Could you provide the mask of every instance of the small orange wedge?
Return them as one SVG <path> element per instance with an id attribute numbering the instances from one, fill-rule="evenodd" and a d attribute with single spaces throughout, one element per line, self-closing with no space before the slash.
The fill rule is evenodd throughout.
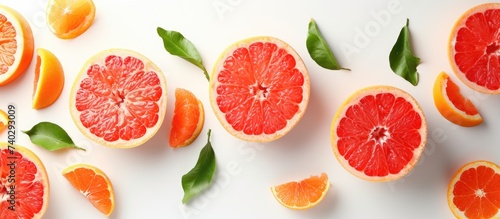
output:
<path id="1" fill-rule="evenodd" d="M 109 217 L 113 211 L 115 203 L 114 198 L 114 193 L 112 185 L 109 179 L 106 174 L 96 167 L 86 164 L 77 164 L 67 168 L 63 170 L 62 174 L 71 184 L 75 188 L 89 200 L 95 208 L 96 208 L 107 217 Z"/>
<path id="2" fill-rule="evenodd" d="M 271 191 L 280 204 L 288 208 L 301 210 L 310 208 L 316 205 L 323 200 L 330 186 L 330 182 L 326 173 L 322 173 L 318 176 L 312 176 L 297 182 L 290 182 L 283 184 L 271 187 Z"/>
<path id="3" fill-rule="evenodd" d="M 47 22 L 50 29 L 54 34 L 56 36 L 62 39 L 72 39 L 77 37 L 84 33 L 91 25 L 94 21 L 96 8 L 92 0 L 49 0 L 48 5 L 46 12 L 47 16 Z"/>
<path id="4" fill-rule="evenodd" d="M 9 121 L 8 116 L 5 111 L 4 111 L 0 109 L 0 133 L 1 133 L 7 128 L 8 124 Z"/>
<path id="5" fill-rule="evenodd" d="M 204 109 L 202 103 L 198 100 L 194 94 L 187 90 L 178 87 L 175 91 L 175 104 L 174 115 L 172 121 L 172 129 L 171 127 L 169 142 L 170 146 L 174 148 L 186 146 L 190 144 L 197 138 L 201 131 L 203 127 L 204 123 Z"/>
<path id="6" fill-rule="evenodd" d="M 456 124 L 461 126 L 468 127 L 476 126 L 482 123 L 483 120 L 478 111 L 471 101 L 467 98 L 463 97 L 458 86 L 452 81 L 446 73 L 441 72 L 438 76 L 434 84 L 433 93 L 434 98 L 434 102 L 438 110 L 444 118 Z"/>
<path id="7" fill-rule="evenodd" d="M 56 56 L 52 53 L 46 49 L 38 48 L 37 51 L 37 58 L 35 71 L 34 88 L 33 95 L 32 108 L 36 109 L 40 109 L 45 108 L 53 104 L 57 100 L 61 93 L 63 89 L 64 85 L 64 72 L 61 64 Z"/>

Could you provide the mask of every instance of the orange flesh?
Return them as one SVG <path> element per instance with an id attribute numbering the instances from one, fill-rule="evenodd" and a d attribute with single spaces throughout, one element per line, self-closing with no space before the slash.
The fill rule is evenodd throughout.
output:
<path id="1" fill-rule="evenodd" d="M 52 6 L 50 10 L 49 19 L 50 24 L 55 31 L 59 34 L 64 35 L 72 32 L 73 31 L 77 31 L 78 33 L 71 34 L 64 38 L 72 38 L 77 36 L 84 32 L 88 27 L 81 27 L 86 25 L 90 26 L 90 24 L 87 24 L 91 18 L 87 16 L 92 15 L 94 8 L 92 3 L 88 1 L 76 1 L 60 0 L 56 0 Z M 79 30 L 81 28 L 85 29 Z"/>
<path id="2" fill-rule="evenodd" d="M 245 47 L 241 47 L 237 49 L 228 57 L 224 60 L 223 69 L 220 71 L 217 79 L 220 84 L 216 89 L 218 95 L 216 100 L 219 108 L 225 114 L 225 118 L 230 125 L 237 131 L 241 131 L 248 135 L 272 134 L 286 127 L 287 121 L 293 118 L 299 110 L 299 104 L 302 102 L 303 96 L 304 75 L 295 67 L 296 63 L 294 57 L 273 43 L 268 43 L 257 42 Z"/>
<path id="3" fill-rule="evenodd" d="M 468 115 L 477 115 L 478 113 L 477 109 L 476 108 L 470 100 L 462 96 L 460 92 L 459 87 L 452 81 L 448 78 L 446 80 L 446 94 L 449 99 L 455 107 L 459 110 L 464 112 Z"/>
<path id="4" fill-rule="evenodd" d="M 500 87 L 500 9 L 491 9 L 481 12 L 470 15 L 467 19 L 464 26 L 457 31 L 456 39 L 456 43 L 454 47 L 455 53 L 453 58 L 460 71 L 464 73 L 466 78 L 477 85 L 485 87 L 490 90 L 498 90 Z"/>
<path id="5" fill-rule="evenodd" d="M 347 109 L 345 115 L 340 121 L 336 130 L 338 138 L 337 143 L 338 153 L 348 161 L 350 166 L 361 172 L 363 172 L 368 176 L 375 176 L 382 177 L 391 174 L 398 174 L 401 170 L 407 166 L 414 156 L 414 150 L 419 147 L 422 141 L 419 131 L 423 124 L 421 116 L 415 111 L 415 107 L 409 102 L 401 97 L 396 97 L 391 93 L 381 93 L 374 95 L 368 95 L 361 98 L 358 102 Z"/>
<path id="6" fill-rule="evenodd" d="M 116 141 L 120 139 L 127 140 L 136 139 L 140 138 L 146 134 L 148 128 L 154 127 L 160 118 L 158 102 L 162 96 L 162 89 L 160 81 L 156 72 L 150 71 L 145 73 L 144 64 L 141 60 L 134 57 L 122 57 L 115 55 L 111 55 L 105 58 L 105 65 L 94 64 L 87 69 L 87 77 L 82 80 L 77 91 L 76 98 L 76 109 L 81 112 L 80 119 L 83 126 L 96 136 L 101 138 L 108 142 Z"/>
<path id="7" fill-rule="evenodd" d="M 304 207 L 316 202 L 320 200 L 323 194 L 329 183 L 327 175 L 323 173 L 319 176 L 313 176 L 298 182 L 291 182 L 276 186 L 275 189 L 277 197 L 285 204 L 289 206 Z"/>
<path id="8" fill-rule="evenodd" d="M 33 88 L 33 95 L 35 94 L 38 84 L 40 72 L 40 68 L 41 60 L 40 56 L 37 56 L 36 64 L 35 69 L 35 74 Z"/>
<path id="9" fill-rule="evenodd" d="M 97 175 L 93 170 L 84 168 L 79 168 L 67 173 L 63 176 L 71 183 L 71 185 L 75 188 L 81 192 L 99 211 L 106 215 L 110 215 L 112 208 L 111 193 L 108 187 L 108 183 L 105 178 L 101 175 Z"/>
<path id="10" fill-rule="evenodd" d="M 177 147 L 185 145 L 185 142 L 192 138 L 198 126 L 199 121 L 201 116 L 201 110 L 199 106 L 198 99 L 190 92 L 186 90 L 182 89 L 176 89 L 175 94 L 175 107 L 174 114 L 172 122 L 172 129 L 170 134 L 169 143 L 171 147 Z"/>
<path id="11" fill-rule="evenodd" d="M 33 218 L 33 216 L 41 211 L 44 203 L 43 196 L 44 198 L 44 186 L 40 179 L 36 179 L 36 176 L 39 170 L 33 162 L 23 157 L 23 155 L 17 152 L 13 155 L 10 154 L 8 149 L 2 149 L 0 152 L 0 210 L 0 218 Z M 16 203 L 15 207 L 15 211 L 8 210 L 8 207 L 12 205 L 7 202 L 10 196 L 6 193 L 13 190 L 9 186 L 15 186 L 15 199 Z M 9 183 L 10 167 L 8 165 L 11 161 L 15 161 L 15 183 Z M 10 157 L 14 157 L 17 159 L 10 159 Z"/>
<path id="12" fill-rule="evenodd" d="M 17 48 L 17 42 L 15 38 L 16 36 L 16 31 L 11 22 L 7 20 L 7 19 L 4 15 L 0 14 L 0 32 L 2 36 L 0 39 L 0 75 L 5 74 L 14 63 L 15 61 L 14 55 L 16 54 Z"/>
<path id="13" fill-rule="evenodd" d="M 469 218 L 491 218 L 497 214 L 500 206 L 500 175 L 493 170 L 492 168 L 484 166 L 479 166 L 476 168 L 470 168 L 461 173 L 460 180 L 454 185 L 453 192 L 454 197 L 453 200 L 453 204 Z"/>

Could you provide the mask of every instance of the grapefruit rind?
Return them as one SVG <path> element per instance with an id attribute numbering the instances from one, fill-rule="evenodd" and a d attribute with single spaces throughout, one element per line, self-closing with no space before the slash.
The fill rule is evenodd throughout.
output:
<path id="1" fill-rule="evenodd" d="M 482 93 L 491 94 L 500 94 L 500 88 L 496 90 L 491 90 L 477 84 L 473 82 L 466 78 L 465 74 L 461 71 L 455 62 L 454 58 L 455 52 L 456 39 L 455 38 L 460 28 L 464 27 L 467 20 L 472 14 L 484 12 L 489 9 L 500 9 L 500 3 L 484 3 L 486 4 L 481 4 L 471 8 L 462 14 L 459 18 L 455 23 L 451 31 L 448 41 L 448 58 L 451 66 L 454 72 L 460 80 L 466 85 L 472 89 Z M 498 78 L 500 76 L 500 72 L 496 72 Z M 497 58 L 500 60 L 500 51 Z M 497 33 L 500 33 L 500 30 L 497 30 Z"/>
<path id="2" fill-rule="evenodd" d="M 448 186 L 447 195 L 447 199 L 448 205 L 450 209 L 456 218 L 465 219 L 467 218 L 464 212 L 460 211 L 457 207 L 453 202 L 454 197 L 455 197 L 453 193 L 455 184 L 459 181 L 463 172 L 469 169 L 476 168 L 480 166 L 483 166 L 488 167 L 494 170 L 496 174 L 500 174 L 500 166 L 490 161 L 482 160 L 476 160 L 478 161 L 473 161 L 466 164 L 461 167 L 454 175 L 450 181 Z M 500 211 L 498 211 L 496 215 L 491 218 L 500 218 Z"/>
<path id="3" fill-rule="evenodd" d="M 20 13 L 13 9 L 3 5 L 0 5 L 0 14 L 4 15 L 12 25 L 16 31 L 16 35 L 15 39 L 17 43 L 17 49 L 15 55 L 13 64 L 10 66 L 8 66 L 8 71 L 4 74 L 0 74 L 0 86 L 5 85 L 13 81 L 17 78 L 24 73 L 29 66 L 32 60 L 34 52 L 34 40 L 32 31 L 30 26 L 28 22 Z"/>
<path id="4" fill-rule="evenodd" d="M 343 168 L 353 175 L 366 181 L 381 182 L 386 182 L 396 180 L 404 176 L 413 169 L 413 168 L 418 161 L 424 150 L 427 139 L 427 124 L 422 109 L 416 100 L 408 93 L 398 88 L 384 85 L 379 85 L 377 86 L 372 86 L 361 89 L 355 92 L 344 101 L 337 111 L 333 119 L 331 126 L 331 142 L 334 154 L 337 159 Z M 397 174 L 389 174 L 385 176 L 369 176 L 349 165 L 349 161 L 344 158 L 338 151 L 337 144 L 338 137 L 336 131 L 341 118 L 345 115 L 347 109 L 360 101 L 364 97 L 368 95 L 374 95 L 382 92 L 388 92 L 393 94 L 397 97 L 402 97 L 413 105 L 414 109 L 420 116 L 422 120 L 421 128 L 419 130 L 421 138 L 421 143 L 413 152 L 413 157 L 403 169 Z"/>
<path id="5" fill-rule="evenodd" d="M 8 149 L 9 146 L 13 146 L 15 151 L 19 153 L 26 159 L 34 163 L 37 169 L 37 174 L 32 181 L 39 181 L 43 184 L 44 190 L 44 194 L 42 207 L 38 213 L 34 214 L 33 218 L 43 218 L 44 215 L 48 207 L 49 200 L 50 196 L 50 185 L 48 175 L 46 171 L 45 167 L 40 158 L 29 149 L 19 145 L 11 145 L 5 142 L 0 142 L 0 151 Z"/>
<path id="6" fill-rule="evenodd" d="M 114 209 L 115 203 L 114 192 L 112 184 L 108 177 L 103 171 L 96 167 L 88 164 L 75 164 L 73 165 L 68 167 L 63 170 L 62 173 L 63 176 L 78 169 L 88 169 L 94 172 L 98 175 L 103 177 L 107 183 L 108 189 L 110 193 L 111 209 L 107 212 L 100 212 L 102 213 L 107 217 L 109 217 L 112 213 Z M 87 198 L 88 198 L 86 194 L 83 194 L 83 191 L 78 191 L 81 193 Z M 93 206 L 96 207 L 97 209 L 97 206 Z"/>
<path id="7" fill-rule="evenodd" d="M 321 176 L 319 177 L 323 177 L 323 174 L 327 177 L 326 178 L 326 186 L 322 192 L 321 196 L 319 197 L 317 201 L 310 203 L 307 205 L 303 206 L 289 205 L 285 203 L 284 202 L 278 195 L 276 189 L 278 187 L 282 185 L 289 184 L 287 183 L 281 184 L 276 186 L 272 186 L 271 188 L 271 192 L 272 192 L 276 200 L 282 205 L 287 208 L 295 210 L 306 210 L 311 208 L 317 205 L 323 200 L 327 193 L 330 187 L 330 183 L 331 184 L 328 178 L 324 172 Z M 308 179 L 303 179 L 301 182 Z M 291 183 L 295 183 L 293 182 L 288 182 Z M 310 177 L 315 177 L 313 176 L 312 176 Z"/>
<path id="8" fill-rule="evenodd" d="M 32 107 L 34 109 L 42 109 L 47 107 L 53 104 L 59 97 L 63 89 L 64 85 L 64 72 L 61 64 L 57 57 L 51 52 L 47 50 L 42 48 L 38 48 L 37 51 L 38 55 L 37 62 L 38 78 L 35 77 L 35 80 Z"/>
<path id="9" fill-rule="evenodd" d="M 209 94 L 211 106 L 217 118 L 223 127 L 233 136 L 245 141 L 254 142 L 270 142 L 278 139 L 282 137 L 292 130 L 297 123 L 301 120 L 306 110 L 309 101 L 310 91 L 310 81 L 307 69 L 303 61 L 296 51 L 292 47 L 282 40 L 269 36 L 255 36 L 235 42 L 224 50 L 218 58 L 211 73 L 209 89 Z M 296 64 L 295 68 L 301 72 L 304 78 L 303 91 L 302 95 L 303 99 L 299 105 L 299 109 L 291 119 L 287 121 L 287 126 L 271 134 L 249 135 L 241 131 L 236 130 L 229 124 L 225 118 L 225 114 L 220 110 L 216 100 L 217 98 L 217 94 L 216 89 L 220 83 L 217 79 L 220 70 L 223 69 L 224 61 L 237 49 L 243 47 L 248 48 L 248 46 L 256 42 L 267 42 L 276 44 L 278 48 L 285 49 L 288 53 L 294 57 Z"/>
<path id="10" fill-rule="evenodd" d="M 137 52 L 131 50 L 118 48 L 114 48 L 99 52 L 90 58 L 88 60 L 83 66 L 78 74 L 75 78 L 70 93 L 69 107 L 71 116 L 75 124 L 83 135 L 84 135 L 89 139 L 99 144 L 113 148 L 131 148 L 139 146 L 145 143 L 155 135 L 163 122 L 166 110 L 167 102 L 167 86 L 165 77 L 160 68 L 145 56 Z M 79 118 L 81 113 L 76 108 L 76 94 L 82 80 L 86 78 L 86 72 L 89 67 L 94 64 L 104 65 L 105 57 L 112 55 L 123 57 L 131 56 L 140 59 L 144 64 L 144 72 L 155 71 L 159 79 L 162 89 L 162 94 L 159 100 L 157 101 L 159 109 L 158 116 L 158 120 L 155 126 L 147 129 L 147 132 L 142 137 L 129 140 L 118 139 L 117 141 L 109 142 L 95 135 L 82 125 Z"/>
<path id="11" fill-rule="evenodd" d="M 442 116 L 448 120 L 453 123 L 461 126 L 468 127 L 476 126 L 482 123 L 483 120 L 479 113 L 474 115 L 469 115 L 464 112 L 460 110 L 451 102 L 447 96 L 446 86 L 447 80 L 451 80 L 447 74 L 443 72 L 438 75 L 433 88 L 433 92 L 434 102 L 438 110 Z"/>
<path id="12" fill-rule="evenodd" d="M 177 93 L 177 89 L 181 89 L 185 91 L 190 93 L 196 99 L 199 113 L 199 117 L 196 128 L 192 134 L 190 138 L 187 139 L 182 143 L 178 145 L 169 145 L 174 148 L 183 147 L 187 146 L 194 142 L 201 132 L 202 129 L 204 125 L 205 117 L 204 108 L 202 102 L 193 94 L 189 91 L 181 88 L 177 88 L 176 91 Z M 183 117 L 187 115 L 176 114 L 174 111 L 174 118 L 177 117 L 175 116 Z M 171 137 L 172 135 L 172 131 L 174 128 L 174 124 L 172 124 Z M 172 118 L 172 122 L 175 120 L 173 119 Z M 176 97 L 176 101 L 178 101 L 177 99 Z"/>

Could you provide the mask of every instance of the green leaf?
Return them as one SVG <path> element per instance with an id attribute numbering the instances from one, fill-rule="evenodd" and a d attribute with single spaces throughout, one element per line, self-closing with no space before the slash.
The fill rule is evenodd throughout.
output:
<path id="1" fill-rule="evenodd" d="M 206 145 L 202 149 L 195 167 L 186 174 L 182 176 L 182 185 L 184 192 L 184 196 L 182 200 L 183 204 L 190 200 L 194 196 L 198 194 L 204 190 L 210 185 L 216 166 L 216 161 L 215 154 L 210 141 L 211 130 L 209 128 L 208 135 L 208 139 Z"/>
<path id="2" fill-rule="evenodd" d="M 420 58 L 416 57 L 412 52 L 410 46 L 410 40 L 408 24 L 409 22 L 408 18 L 406 24 L 402 29 L 395 44 L 390 53 L 389 59 L 391 68 L 393 72 L 402 77 L 415 86 L 419 83 L 419 76 L 417 71 L 417 67 L 420 62 Z"/>
<path id="3" fill-rule="evenodd" d="M 42 147 L 50 151 L 53 151 L 65 148 L 73 148 L 82 150 L 87 151 L 83 148 L 79 147 L 75 145 L 70 137 L 66 132 L 66 131 L 56 124 L 48 122 L 40 122 L 31 128 L 31 130 L 25 131 L 21 131 L 28 135 L 32 143 Z"/>
<path id="4" fill-rule="evenodd" d="M 202 59 L 198 51 L 192 42 L 187 39 L 180 33 L 176 31 L 170 30 L 166 30 L 160 27 L 157 27 L 157 31 L 158 35 L 162 38 L 164 44 L 164 48 L 172 55 L 178 56 L 188 61 L 203 70 L 205 76 L 209 81 L 209 76 L 202 62 Z"/>
<path id="5" fill-rule="evenodd" d="M 347 68 L 342 68 L 338 63 L 329 47 L 327 43 L 323 37 L 314 19 L 311 19 L 309 23 L 308 30 L 308 34 L 306 42 L 306 46 L 309 54 L 314 61 L 319 65 L 324 68 L 332 70 L 341 70 L 339 69 L 347 70 L 351 70 Z"/>

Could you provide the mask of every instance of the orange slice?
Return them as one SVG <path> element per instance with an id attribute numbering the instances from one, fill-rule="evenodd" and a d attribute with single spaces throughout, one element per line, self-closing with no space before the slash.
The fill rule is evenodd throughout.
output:
<path id="1" fill-rule="evenodd" d="M 198 100 L 194 94 L 187 90 L 178 87 L 175 91 L 175 107 L 169 141 L 170 146 L 175 148 L 180 147 L 186 146 L 190 144 L 197 138 L 201 131 L 203 127 L 204 123 L 204 109 L 202 103 Z"/>
<path id="2" fill-rule="evenodd" d="M 9 120 L 8 116 L 6 112 L 0 109 L 0 133 L 1 133 L 7 128 Z"/>
<path id="3" fill-rule="evenodd" d="M 300 209 L 298 210 L 308 209 L 316 205 L 323 200 L 330 186 L 330 182 L 326 173 L 322 173 L 318 176 L 312 176 L 303 180 L 295 182 L 290 182 L 275 186 L 271 187 L 271 190 L 274 196 L 278 201 L 279 203 L 288 208 L 293 209 Z"/>
<path id="4" fill-rule="evenodd" d="M 34 41 L 31 28 L 26 19 L 18 12 L 6 6 L 0 5 L 0 49 L 0 74 L 0 86 L 8 84 L 25 72 L 32 60 L 34 49 Z"/>
<path id="5" fill-rule="evenodd" d="M 35 109 L 40 109 L 45 108 L 53 104 L 57 100 L 61 93 L 63 89 L 64 85 L 64 72 L 61 64 L 56 56 L 52 53 L 46 49 L 38 48 L 37 51 L 37 58 L 35 71 L 34 88 L 32 107 Z"/>
<path id="6" fill-rule="evenodd" d="M 481 161 L 474 161 L 466 164 L 459 169 L 452 178 L 448 187 L 448 191 L 447 196 L 449 208 L 457 218 L 472 218 L 477 219 L 500 218 L 500 214 L 499 210 L 500 206 L 500 167 L 496 164 L 489 161 L 479 160 Z"/>
<path id="7" fill-rule="evenodd" d="M 96 167 L 86 164 L 77 164 L 67 168 L 63 170 L 62 174 L 71 184 L 75 188 L 89 200 L 95 208 L 96 208 L 107 217 L 109 217 L 113 211 L 115 203 L 114 198 L 114 193 L 112 185 L 109 179 L 106 174 Z"/>
<path id="8" fill-rule="evenodd" d="M 460 92 L 459 88 L 449 77 L 446 73 L 442 72 L 438 76 L 434 84 L 433 93 L 434 98 L 434 102 L 440 114 L 448 120 L 458 125 L 468 127 L 479 125 L 483 121 L 481 117 L 476 108 L 470 100 L 462 96 Z"/>
<path id="9" fill-rule="evenodd" d="M 72 39 L 77 37 L 82 34 L 90 27 L 93 22 L 95 16 L 95 12 L 96 8 L 92 0 L 49 0 L 47 10 L 46 12 L 47 16 L 47 22 L 50 29 L 54 34 L 56 36 L 62 39 Z"/>

